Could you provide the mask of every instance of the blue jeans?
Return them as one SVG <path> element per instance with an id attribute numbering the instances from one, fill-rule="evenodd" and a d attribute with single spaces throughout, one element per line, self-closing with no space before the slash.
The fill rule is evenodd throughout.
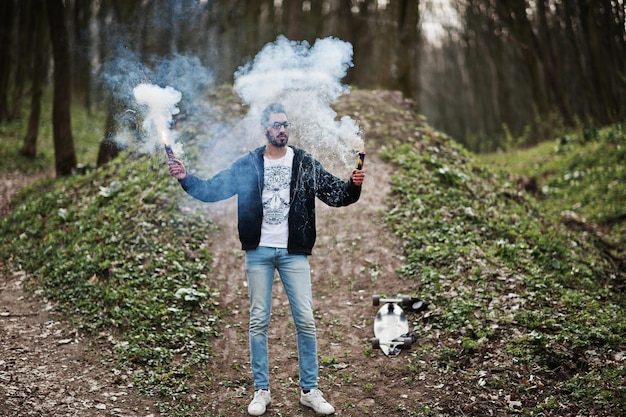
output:
<path id="1" fill-rule="evenodd" d="M 296 326 L 299 374 L 301 388 L 306 389 L 317 388 L 318 366 L 316 335 L 316 330 L 313 313 L 310 266 L 306 255 L 288 254 L 287 249 L 262 247 L 246 251 L 246 266 L 250 303 L 250 313 L 249 334 L 251 365 L 255 390 L 269 388 L 268 344 L 267 335 L 272 303 L 272 288 L 275 270 L 278 271 L 289 300 L 292 317 Z"/>

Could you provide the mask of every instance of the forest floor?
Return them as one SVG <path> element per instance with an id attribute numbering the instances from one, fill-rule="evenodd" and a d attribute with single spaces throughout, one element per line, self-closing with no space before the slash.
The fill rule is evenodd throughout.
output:
<path id="1" fill-rule="evenodd" d="M 113 367 L 107 351 L 99 340 L 87 338 L 71 327 L 63 317 L 55 313 L 53 304 L 24 288 L 25 274 L 22 270 L 5 276 L 0 268 L 0 350 L 0 417 L 49 416 L 157 416 L 152 399 L 141 396 L 130 387 L 119 384 L 119 374 Z M 54 176 L 53 172 L 33 174 L 13 172 L 0 176 L 0 211 L 3 215 L 8 209 L 8 202 L 22 188 L 39 179 Z"/>
<path id="2" fill-rule="evenodd" d="M 419 403 L 428 385 L 428 375 L 408 375 L 409 352 L 390 358 L 368 347 L 376 308 L 372 306 L 371 297 L 377 293 L 392 295 L 415 292 L 409 283 L 399 279 L 395 271 L 401 262 L 399 244 L 386 230 L 382 218 L 386 205 L 392 168 L 373 155 L 367 155 L 367 170 L 373 178 L 367 179 L 360 202 L 348 207 L 330 208 L 318 203 L 318 239 L 311 261 L 320 361 L 320 387 L 340 415 L 383 414 L 388 415 Z M 138 394 L 108 359 L 106 341 L 84 337 L 53 312 L 53 306 L 23 288 L 24 274 L 20 272 L 0 279 L 0 416 L 158 416 L 151 398 Z M 220 305 L 223 334 L 215 343 L 215 358 L 206 373 L 214 376 L 214 382 L 197 394 L 197 403 L 206 415 L 244 415 L 252 393 L 247 342 L 247 293 L 242 253 L 237 238 L 233 201 L 215 204 L 211 209 L 221 230 L 210 249 L 214 258 L 211 288 L 219 293 L 217 300 Z M 295 329 L 291 320 L 288 303 L 282 284 L 277 280 L 274 288 L 273 313 L 269 336 L 272 391 L 273 401 L 266 415 L 315 415 L 299 404 Z M 11 178 L 3 178 L 4 196 L 11 195 L 16 189 L 29 183 L 34 178 L 13 174 Z M 423 384 L 415 384 L 414 379 L 422 380 Z"/>
<path id="3" fill-rule="evenodd" d="M 368 152 L 365 168 L 367 175 L 360 202 L 344 208 L 330 208 L 318 202 L 318 235 L 311 261 L 320 366 L 320 389 L 341 416 L 382 415 L 424 415 L 418 411 L 423 399 L 430 398 L 429 404 L 445 403 L 448 410 L 469 402 L 481 400 L 470 397 L 459 400 L 459 389 L 428 366 L 426 357 L 419 369 L 415 369 L 416 357 L 408 350 L 393 358 L 371 348 L 373 321 L 377 308 L 372 305 L 372 294 L 419 294 L 416 283 L 400 279 L 396 272 L 402 261 L 400 243 L 385 227 L 383 217 L 387 206 L 393 167 L 377 158 L 376 151 Z M 23 417 L 159 416 L 155 398 L 142 395 L 133 387 L 129 376 L 116 369 L 111 354 L 112 344 L 104 337 L 85 337 L 54 312 L 52 305 L 22 287 L 26 276 L 20 272 L 0 277 L 0 416 Z M 248 305 L 243 256 L 237 236 L 233 201 L 208 205 L 221 229 L 210 249 L 214 259 L 209 286 L 218 293 L 221 337 L 215 340 L 214 358 L 206 370 L 209 382 L 199 372 L 193 384 L 199 389 L 189 395 L 197 408 L 193 416 L 224 416 L 245 415 L 253 390 L 250 371 L 247 335 Z M 267 416 L 314 416 L 314 411 L 299 405 L 298 377 L 295 330 L 282 284 L 277 278 L 273 294 L 273 309 L 269 332 L 269 345 L 272 404 L 268 407 Z M 2 177 L 3 197 L 0 209 L 6 212 L 6 203 L 16 190 L 32 181 L 32 177 L 14 174 Z M 394 95 L 374 97 L 366 96 L 368 105 L 383 104 L 398 98 Z M 401 125 L 402 115 L 394 119 Z M 420 316 L 410 317 L 416 323 Z"/>

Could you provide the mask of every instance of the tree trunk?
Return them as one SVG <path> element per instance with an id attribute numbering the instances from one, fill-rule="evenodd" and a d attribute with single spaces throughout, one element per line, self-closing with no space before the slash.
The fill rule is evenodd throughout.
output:
<path id="1" fill-rule="evenodd" d="M 28 124 L 27 131 L 20 154 L 28 158 L 35 158 L 37 151 L 37 144 L 38 132 L 41 110 L 41 101 L 43 93 L 43 88 L 48 67 L 49 51 L 46 16 L 42 12 L 34 14 L 35 42 L 33 52 L 33 57 L 32 84 L 30 114 Z M 35 4 L 39 10 L 45 11 L 43 0 L 35 0 Z"/>
<path id="2" fill-rule="evenodd" d="M 582 120 L 586 120 L 591 116 L 592 104 L 586 95 L 578 92 L 593 91 L 593 87 L 590 75 L 585 67 L 584 60 L 584 53 L 578 40 L 577 31 L 580 26 L 578 19 L 577 6 L 572 2 L 565 2 L 563 5 L 563 15 L 565 30 L 565 34 L 564 39 L 570 43 L 569 49 L 573 63 L 569 80 L 569 85 L 568 96 L 572 98 L 571 102 L 575 109 L 574 114 Z"/>
<path id="3" fill-rule="evenodd" d="M 606 33 L 611 27 L 599 21 L 598 14 L 609 12 L 586 1 L 580 1 L 580 10 L 581 28 L 584 41 L 586 64 L 590 71 L 590 77 L 593 84 L 593 93 L 589 98 L 592 102 L 592 109 L 593 119 L 601 124 L 608 124 L 617 119 L 617 98 L 611 85 L 613 70 L 607 51 L 611 43 Z"/>
<path id="4" fill-rule="evenodd" d="M 113 138 L 117 130 L 116 113 L 117 115 L 120 107 L 115 105 L 116 101 L 115 98 L 109 98 L 109 107 L 107 115 L 105 130 L 105 136 L 100 143 L 96 165 L 99 167 L 111 161 L 119 155 L 120 151 L 116 143 Z"/>
<path id="5" fill-rule="evenodd" d="M 65 20 L 63 0 L 46 0 L 47 12 L 54 62 L 54 87 L 53 110 L 53 134 L 55 153 L 56 176 L 64 176 L 72 174 L 76 167 L 77 163 L 71 128 L 71 67 L 67 28 Z"/>
<path id="6" fill-rule="evenodd" d="M 290 0 L 287 2 L 283 2 L 283 7 L 285 8 L 286 22 L 285 24 L 287 39 L 299 41 L 303 40 L 303 4 L 302 0 Z"/>
<path id="7" fill-rule="evenodd" d="M 415 98 L 417 86 L 416 78 L 417 80 L 416 70 L 417 64 L 416 59 L 416 55 L 419 45 L 419 34 L 418 30 L 419 12 L 419 0 L 403 0 L 399 11 L 398 22 L 398 28 L 399 42 L 396 54 L 398 58 L 398 70 L 397 83 L 404 96 L 410 98 Z"/>
<path id="8" fill-rule="evenodd" d="M 546 90 L 540 67 L 542 65 L 538 42 L 531 26 L 531 22 L 528 17 L 525 2 L 513 0 L 497 1 L 497 10 L 500 16 L 508 25 L 513 34 L 522 53 L 528 74 L 528 78 L 529 84 L 533 97 L 534 104 L 537 114 L 542 115 L 548 114 L 549 110 L 546 94 Z"/>
<path id="9" fill-rule="evenodd" d="M 89 30 L 90 19 L 92 16 L 92 8 L 95 7 L 92 2 L 76 1 L 74 4 L 74 25 L 74 37 L 75 47 L 77 52 L 74 56 L 75 70 L 73 80 L 74 87 L 73 90 L 78 93 L 85 108 L 90 114 L 92 109 L 91 96 L 91 65 L 90 61 L 92 42 Z"/>
<path id="10" fill-rule="evenodd" d="M 367 0 L 359 4 L 359 10 L 357 16 L 351 19 L 351 25 L 350 29 L 354 53 L 353 59 L 355 71 L 349 71 L 345 79 L 346 84 L 355 83 L 362 86 L 369 86 L 374 85 L 380 79 L 374 70 L 368 71 L 358 71 L 357 68 L 380 68 L 380 65 L 376 66 L 373 64 L 385 61 L 378 58 L 374 40 L 378 34 L 379 30 L 379 24 L 375 16 L 371 16 L 370 9 L 373 0 Z"/>
<path id="11" fill-rule="evenodd" d="M 22 0 L 19 5 L 17 31 L 17 43 L 18 47 L 15 62 L 15 75 L 12 83 L 12 98 L 9 111 L 9 120 L 15 120 L 21 117 L 22 111 L 22 102 L 28 74 L 31 70 L 32 66 L 32 53 L 34 41 L 35 26 L 35 16 L 39 11 L 35 9 L 33 0 Z"/>
<path id="12" fill-rule="evenodd" d="M 9 120 L 9 89 L 12 66 L 11 35 L 13 30 L 14 12 L 15 8 L 14 4 L 14 0 L 4 0 L 0 2 L 0 122 Z"/>
<path id="13" fill-rule="evenodd" d="M 550 93 L 550 100 L 552 104 L 556 106 L 566 125 L 570 126 L 574 125 L 569 106 L 564 97 L 561 80 L 558 73 L 559 67 L 556 56 L 555 45 L 547 19 L 549 5 L 547 0 L 539 0 L 537 3 L 537 13 L 538 17 L 537 21 L 539 37 L 539 41 L 544 50 L 544 72 L 546 73 L 547 83 Z"/>

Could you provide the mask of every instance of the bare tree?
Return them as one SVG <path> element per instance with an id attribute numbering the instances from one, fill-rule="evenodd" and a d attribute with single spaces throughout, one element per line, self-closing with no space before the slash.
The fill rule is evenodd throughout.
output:
<path id="1" fill-rule="evenodd" d="M 420 39 L 418 26 L 419 16 L 419 0 L 401 0 L 398 18 L 398 47 L 396 53 L 398 65 L 398 69 L 397 82 L 398 88 L 406 97 L 415 98 L 418 89 L 417 84 L 417 62 L 416 57 L 419 46 Z"/>
<path id="2" fill-rule="evenodd" d="M 0 122 L 6 121 L 10 119 L 9 101 L 9 91 L 10 79 L 12 71 L 12 43 L 11 41 L 13 28 L 15 4 L 14 0 L 8 0 L 4 1 L 0 1 Z"/>
<path id="3" fill-rule="evenodd" d="M 45 0 L 50 8 L 60 9 L 57 17 L 50 16 L 55 72 L 55 93 L 55 134 L 71 140 L 69 125 L 69 105 L 72 94 L 89 108 L 94 104 L 109 112 L 99 163 L 114 157 L 117 150 L 111 139 L 117 128 L 119 112 L 128 107 L 128 97 L 94 82 L 102 80 L 90 74 L 116 64 L 121 49 L 137 58 L 136 66 L 154 66 L 177 54 L 195 55 L 210 69 L 216 83 L 230 83 L 235 70 L 281 33 L 292 39 L 313 42 L 318 38 L 333 36 L 353 44 L 353 66 L 343 81 L 361 88 L 395 89 L 420 102 L 420 110 L 438 127 L 477 150 L 497 149 L 503 136 L 522 137 L 529 144 L 553 135 L 556 128 L 582 122 L 601 125 L 622 120 L 626 114 L 626 24 L 624 0 L 454 0 L 460 22 L 448 29 L 440 45 L 426 45 L 420 30 L 420 15 L 431 0 L 402 0 L 383 2 L 375 0 L 336 0 L 314 1 L 290 0 L 218 0 L 207 2 L 104 0 L 96 2 Z M 23 54 L 33 43 L 35 15 L 31 6 L 41 0 L 0 0 L 0 123 L 15 115 L 22 95 L 31 84 L 31 126 L 26 138 L 36 141 L 37 106 L 46 54 Z M 72 165 L 73 146 L 61 150 L 55 141 L 59 168 Z M 36 148 L 25 141 L 24 154 L 32 154 Z M 81 74 L 70 78 L 70 62 Z M 88 33 L 95 26 L 100 32 Z"/>
<path id="4" fill-rule="evenodd" d="M 38 12 L 34 14 L 33 18 L 34 36 L 34 44 L 31 53 L 33 56 L 33 66 L 31 74 L 31 97 L 30 114 L 26 133 L 20 154 L 29 158 L 35 158 L 37 151 L 37 145 L 38 133 L 41 111 L 41 103 L 46 76 L 48 68 L 49 54 L 49 45 L 48 30 L 44 0 L 34 0 L 33 3 Z"/>
<path id="5" fill-rule="evenodd" d="M 575 0 L 565 2 L 554 0 L 460 0 L 455 3 L 461 23 L 438 50 L 431 49 L 438 59 L 447 59 L 458 63 L 458 55 L 462 53 L 462 68 L 451 65 L 442 66 L 443 73 L 434 74 L 429 67 L 430 80 L 440 84 L 428 83 L 430 89 L 444 90 L 450 85 L 458 85 L 458 97 L 446 96 L 430 101 L 434 95 L 422 97 L 421 101 L 429 104 L 421 108 L 440 127 L 475 150 L 492 150 L 501 146 L 503 137 L 522 139 L 529 145 L 558 134 L 560 130 L 581 122 L 588 124 L 603 125 L 620 121 L 626 114 L 626 84 L 623 80 L 626 72 L 625 48 L 626 38 L 624 22 L 626 13 L 623 2 Z M 461 77 L 462 83 L 455 82 L 455 77 Z"/>
<path id="6" fill-rule="evenodd" d="M 31 68 L 32 59 L 33 55 L 31 54 L 33 43 L 35 16 L 32 0 L 23 0 L 18 4 L 17 39 L 17 47 L 14 65 L 15 69 L 13 79 L 11 83 L 12 87 L 10 115 L 10 120 L 16 120 L 21 116 L 22 110 L 22 102 L 27 82 L 27 75 Z"/>
<path id="7" fill-rule="evenodd" d="M 284 14 L 287 20 L 285 25 L 287 38 L 298 41 L 303 40 L 304 29 L 303 26 L 304 15 L 303 8 L 303 0 L 290 0 L 284 2 L 285 13 Z"/>
<path id="8" fill-rule="evenodd" d="M 74 173 L 77 163 L 71 127 L 71 67 L 68 34 L 65 18 L 63 0 L 46 0 L 46 5 L 54 62 L 54 87 L 53 110 L 53 134 L 55 153 L 56 176 L 65 176 Z"/>

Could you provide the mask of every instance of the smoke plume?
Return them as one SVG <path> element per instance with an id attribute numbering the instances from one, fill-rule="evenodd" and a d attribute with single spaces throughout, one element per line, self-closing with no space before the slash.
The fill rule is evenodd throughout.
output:
<path id="1" fill-rule="evenodd" d="M 216 122 L 208 123 L 214 110 L 207 91 L 214 81 L 212 71 L 204 67 L 197 57 L 181 55 L 158 59 L 152 58 L 149 65 L 128 49 L 120 47 L 111 60 L 103 64 L 101 80 L 118 110 L 118 127 L 113 138 L 119 145 L 144 153 L 163 152 L 163 143 L 171 144 L 177 157 L 184 156 L 183 141 L 171 127 L 172 116 L 177 115 L 180 107 L 185 118 L 183 128 L 192 127 L 195 142 L 201 147 L 196 166 L 207 175 L 229 164 L 240 154 L 266 143 L 260 127 L 260 114 L 267 104 L 280 101 L 285 107 L 292 125 L 290 132 L 290 142 L 310 152 L 329 168 L 345 169 L 354 167 L 357 152 L 364 149 L 361 131 L 356 121 L 347 116 L 338 119 L 332 105 L 341 96 L 349 93 L 349 87 L 341 82 L 352 65 L 352 44 L 331 37 L 319 39 L 312 45 L 305 41 L 291 41 L 281 35 L 275 41 L 264 46 L 254 59 L 239 68 L 234 74 L 234 90 L 247 108 L 247 114 L 236 123 Z"/>
<path id="2" fill-rule="evenodd" d="M 353 48 L 351 44 L 332 37 L 319 39 L 311 47 L 307 41 L 298 42 L 289 40 L 283 36 L 279 36 L 275 42 L 266 45 L 255 57 L 252 61 L 239 68 L 234 75 L 234 90 L 250 109 L 245 121 L 250 134 L 258 136 L 260 115 L 263 109 L 272 102 L 279 102 L 283 104 L 292 123 L 290 142 L 300 146 L 309 151 L 326 164 L 353 167 L 356 153 L 364 147 L 361 131 L 356 121 L 346 116 L 337 121 L 337 113 L 330 107 L 340 96 L 349 92 L 349 87 L 340 82 L 352 65 Z"/>
<path id="3" fill-rule="evenodd" d="M 116 125 L 111 137 L 120 147 L 142 153 L 163 152 L 164 140 L 173 147 L 176 156 L 180 157 L 184 154 L 182 144 L 178 141 L 178 133 L 170 129 L 172 117 L 180 112 L 179 105 L 186 114 L 192 113 L 200 118 L 211 111 L 210 106 L 206 99 L 206 92 L 214 81 L 212 72 L 201 64 L 196 56 L 176 54 L 166 58 L 151 58 L 149 66 L 138 55 L 124 47 L 122 42 L 115 48 L 110 59 L 103 63 L 99 81 L 110 96 L 111 103 L 116 112 Z"/>
<path id="4" fill-rule="evenodd" d="M 143 83 L 136 86 L 133 90 L 134 99 L 143 107 L 143 130 L 147 135 L 149 147 L 156 148 L 158 144 L 172 146 L 174 153 L 178 155 L 182 154 L 182 148 L 175 143 L 177 135 L 175 131 L 170 130 L 172 123 L 172 116 L 181 112 L 177 106 L 183 95 L 178 91 L 170 86 L 160 87 L 156 85 Z"/>

